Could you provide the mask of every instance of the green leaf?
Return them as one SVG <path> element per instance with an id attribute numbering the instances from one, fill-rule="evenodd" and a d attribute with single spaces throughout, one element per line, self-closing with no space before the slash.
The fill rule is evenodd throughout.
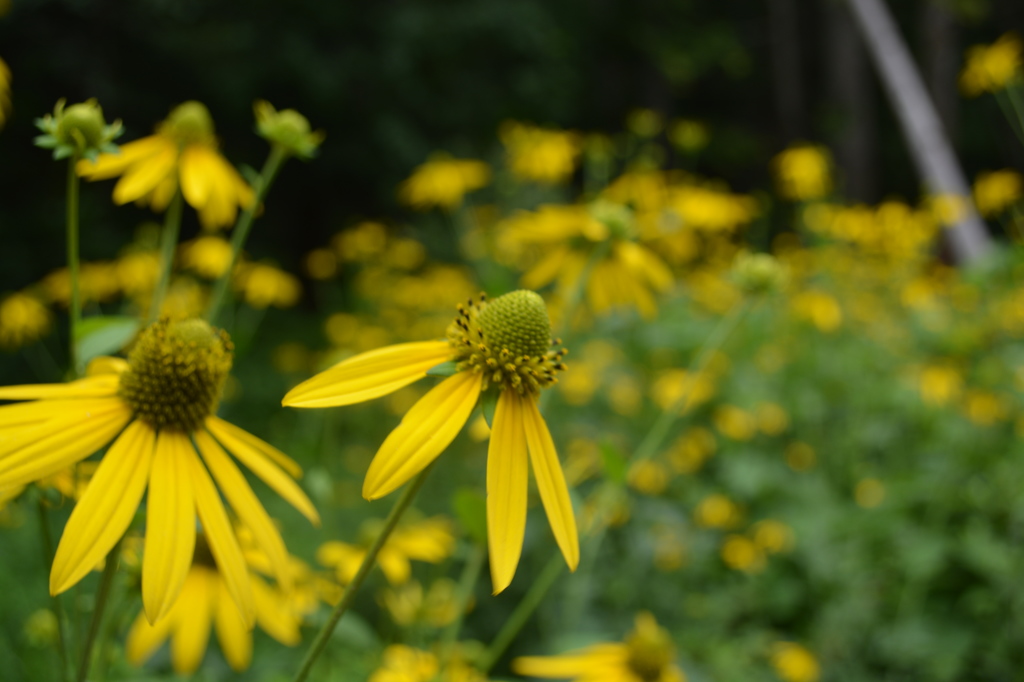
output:
<path id="1" fill-rule="evenodd" d="M 448 377 L 454 375 L 457 371 L 455 361 L 446 361 L 431 368 L 426 372 L 427 376 Z"/>
<path id="2" fill-rule="evenodd" d="M 483 494 L 473 488 L 464 487 L 457 489 L 452 499 L 452 506 L 454 514 L 469 536 L 477 543 L 486 546 L 487 538 L 486 515 L 486 500 Z"/>
<path id="3" fill-rule="evenodd" d="M 608 441 L 605 441 L 600 444 L 600 452 L 604 471 L 608 480 L 620 484 L 625 483 L 627 475 L 628 468 L 626 459 L 619 449 Z"/>
<path id="4" fill-rule="evenodd" d="M 83 365 L 95 357 L 116 352 L 122 349 L 132 338 L 138 330 L 140 322 L 137 318 L 125 316 L 94 316 L 83 320 L 77 331 L 76 345 L 80 361 Z"/>

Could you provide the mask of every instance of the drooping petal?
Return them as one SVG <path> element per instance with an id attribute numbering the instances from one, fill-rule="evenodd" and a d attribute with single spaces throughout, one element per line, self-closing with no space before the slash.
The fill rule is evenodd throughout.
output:
<path id="1" fill-rule="evenodd" d="M 220 578 L 215 571 L 203 568 L 195 568 L 188 576 L 188 581 L 182 591 L 182 599 L 190 607 L 176 613 L 176 622 L 171 642 L 171 659 L 174 670 L 180 674 L 191 674 L 197 670 L 205 654 L 214 615 L 215 603 L 218 594 Z"/>
<path id="2" fill-rule="evenodd" d="M 117 375 L 111 374 L 101 374 L 66 383 L 20 385 L 0 387 L 0 400 L 23 400 L 112 397 L 117 394 L 119 379 Z"/>
<path id="3" fill-rule="evenodd" d="M 178 155 L 178 150 L 171 144 L 143 161 L 128 168 L 114 187 L 113 196 L 114 202 L 121 205 L 135 201 L 148 195 L 162 183 L 174 170 Z"/>
<path id="4" fill-rule="evenodd" d="M 300 465 L 281 451 L 244 430 L 226 421 L 215 416 L 207 417 L 207 427 L 220 439 L 228 439 L 232 443 L 241 442 L 262 454 L 273 461 L 287 472 L 294 478 L 299 478 L 304 474 Z M 230 443 L 224 443 L 230 451 L 233 447 Z"/>
<path id="5" fill-rule="evenodd" d="M 258 576 L 253 576 L 253 588 L 256 605 L 256 618 L 260 628 L 280 643 L 290 646 L 295 646 L 301 641 L 300 624 L 294 610 L 287 605 L 282 597 L 274 591 Z"/>
<path id="6" fill-rule="evenodd" d="M 118 153 L 101 153 L 95 161 L 83 159 L 76 164 L 76 171 L 78 175 L 89 180 L 99 180 L 112 178 L 121 175 L 131 165 L 157 154 L 166 149 L 171 142 L 164 138 L 154 135 L 121 145 L 118 149 Z"/>
<path id="7" fill-rule="evenodd" d="M 344 361 L 300 384 L 287 393 L 282 402 L 286 406 L 307 408 L 340 406 L 358 403 L 391 393 L 425 376 L 427 371 L 451 357 L 451 349 L 447 341 L 431 341 L 399 344 L 357 355 Z"/>
<path id="8" fill-rule="evenodd" d="M 217 421 L 209 418 L 206 423 L 209 431 L 221 444 L 245 466 L 294 507 L 315 525 L 320 526 L 320 517 L 312 503 L 296 482 L 283 471 L 263 453 L 244 442 L 232 437 L 232 434 L 222 429 Z"/>
<path id="9" fill-rule="evenodd" d="M 219 488 L 241 521 L 251 530 L 256 541 L 267 555 L 273 568 L 276 577 L 284 589 L 290 589 L 292 584 L 292 576 L 288 566 L 287 550 L 279 531 L 252 490 L 241 471 L 208 432 L 200 430 L 194 434 L 194 438 L 205 461 Z"/>
<path id="10" fill-rule="evenodd" d="M 210 155 L 217 153 L 203 144 L 192 144 L 185 147 L 182 151 L 179 162 L 179 172 L 181 180 L 181 189 L 184 199 L 194 208 L 198 210 L 203 208 L 209 199 L 213 183 L 211 176 L 212 172 L 210 160 Z"/>
<path id="11" fill-rule="evenodd" d="M 542 656 L 520 657 L 513 660 L 512 665 L 513 671 L 522 676 L 561 679 L 567 679 L 615 668 L 622 666 L 626 663 L 628 656 L 626 645 L 617 643 L 607 643 L 592 646 L 582 650 L 559 656 Z"/>
<path id="12" fill-rule="evenodd" d="M 531 397 L 521 398 L 516 397 L 522 402 L 524 429 L 531 462 L 541 499 L 557 543 L 571 571 L 575 571 L 579 561 L 579 545 L 577 528 L 567 486 L 553 441 L 535 400 Z"/>
<path id="13" fill-rule="evenodd" d="M 212 553 L 215 559 L 226 589 L 231 596 L 239 613 L 248 628 L 252 627 L 254 620 L 254 605 L 249 580 L 249 574 L 243 554 L 217 490 L 210 476 L 194 451 L 190 451 L 186 459 L 194 492 L 197 512 Z"/>
<path id="14" fill-rule="evenodd" d="M 158 621 L 154 624 L 150 624 L 144 614 L 140 612 L 131 626 L 126 643 L 126 657 L 129 662 L 135 665 L 141 665 L 167 640 L 175 620 L 170 615 Z"/>
<path id="15" fill-rule="evenodd" d="M 393 585 L 401 585 L 408 581 L 411 575 L 411 565 L 407 557 L 400 552 L 386 546 L 378 553 L 377 562 L 388 581 Z"/>
<path id="16" fill-rule="evenodd" d="M 541 260 L 522 276 L 520 282 L 523 287 L 529 289 L 538 289 L 557 279 L 567 258 L 571 252 L 567 246 L 560 245 L 551 248 Z"/>
<path id="17" fill-rule="evenodd" d="M 192 561 L 195 543 L 195 501 L 188 463 L 191 447 L 185 434 L 172 430 L 162 430 L 158 435 L 150 474 L 145 545 L 142 570 L 142 592 L 144 609 L 149 621 L 153 623 L 166 614 L 180 594 Z"/>
<path id="18" fill-rule="evenodd" d="M 119 399 L 80 401 L 87 404 L 73 412 L 19 431 L 14 437 L 4 440 L 0 448 L 0 488 L 7 488 L 26 484 L 57 472 L 87 457 L 114 439 L 132 418 L 131 410 Z"/>
<path id="19" fill-rule="evenodd" d="M 152 460 L 156 435 L 152 427 L 140 420 L 135 420 L 125 430 L 105 454 L 94 475 L 81 498 L 75 506 L 65 528 L 56 552 L 50 577 L 50 595 L 60 594 L 75 584 L 86 575 L 106 556 L 128 528 L 140 503 L 147 484 Z"/>
<path id="20" fill-rule="evenodd" d="M 377 499 L 395 490 L 426 467 L 450 444 L 466 422 L 480 394 L 482 382 L 481 375 L 469 372 L 459 372 L 444 380 L 425 395 L 407 412 L 402 421 L 385 440 L 371 463 L 364 481 L 363 496 L 369 500 Z"/>
<path id="21" fill-rule="evenodd" d="M 222 580 L 219 594 L 216 600 L 214 616 L 215 628 L 222 652 L 231 667 L 238 673 L 244 670 L 251 664 L 253 644 L 252 640 L 251 627 L 246 625 L 225 585 Z"/>
<path id="22" fill-rule="evenodd" d="M 498 398 L 488 450 L 486 488 L 488 541 L 493 593 L 498 594 L 511 583 L 521 554 L 526 526 L 528 474 L 527 444 L 524 436 L 522 400 L 514 390 L 504 390 Z"/>

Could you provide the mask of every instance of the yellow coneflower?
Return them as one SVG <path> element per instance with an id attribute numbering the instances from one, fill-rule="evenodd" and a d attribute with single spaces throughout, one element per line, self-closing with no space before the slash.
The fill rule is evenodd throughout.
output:
<path id="1" fill-rule="evenodd" d="M 270 306 L 281 308 L 287 308 L 296 304 L 300 298 L 302 289 L 298 278 L 283 270 L 267 263 L 247 263 L 239 266 L 234 279 L 234 287 L 248 305 L 257 309 L 264 309 Z"/>
<path id="2" fill-rule="evenodd" d="M 299 466 L 279 450 L 214 415 L 232 362 L 232 345 L 226 334 L 197 319 L 170 322 L 165 318 L 142 331 L 127 360 L 100 357 L 90 364 L 86 378 L 68 383 L 0 387 L 0 399 L 26 402 L 0 407 L 0 489 L 23 485 L 61 471 L 110 444 L 89 485 L 72 512 L 56 553 L 50 577 L 50 593 L 60 594 L 78 582 L 102 560 L 128 528 L 147 488 L 146 550 L 142 569 L 142 597 L 147 617 L 153 623 L 168 614 L 185 582 L 193 556 L 197 514 L 232 596 L 249 623 L 252 619 L 254 598 L 245 578 L 245 565 L 218 489 L 271 558 L 280 581 L 288 584 L 287 555 L 281 535 L 225 449 L 314 523 L 319 523 L 317 512 L 292 477 L 302 475 Z"/>
<path id="3" fill-rule="evenodd" d="M 574 132 L 543 128 L 514 121 L 506 121 L 500 126 L 499 135 L 508 155 L 508 165 L 513 174 L 519 178 L 545 184 L 557 184 L 569 179 L 575 170 L 577 160 L 582 149 L 580 136 Z"/>
<path id="4" fill-rule="evenodd" d="M 793 146 L 776 155 L 772 162 L 778 191 L 784 198 L 796 201 L 808 201 L 823 198 L 831 191 L 831 166 L 830 155 L 825 147 L 803 144 Z"/>
<path id="5" fill-rule="evenodd" d="M 404 343 L 357 355 L 297 386 L 284 397 L 283 405 L 309 408 L 349 405 L 389 394 L 424 377 L 431 368 L 449 361 L 456 372 L 432 389 L 413 406 L 377 452 L 364 479 L 363 496 L 371 501 L 394 491 L 429 465 L 452 441 L 467 422 L 483 391 L 499 391 L 489 444 L 487 472 L 487 519 L 492 578 L 495 594 L 510 584 L 520 557 L 525 531 L 527 504 L 527 452 L 532 463 L 542 501 L 557 542 L 571 570 L 576 568 L 579 558 L 577 528 L 565 480 L 551 436 L 537 405 L 540 391 L 556 382 L 555 373 L 566 368 L 561 360 L 566 350 L 553 351 L 549 318 L 542 298 L 532 291 L 519 290 L 487 302 L 485 295 L 459 307 L 459 315 L 448 328 L 447 340 Z"/>
<path id="6" fill-rule="evenodd" d="M 974 97 L 986 92 L 997 92 L 1007 87 L 1011 82 L 1020 77 L 1024 48 L 1019 37 L 1011 32 L 1003 35 L 991 45 L 979 45 L 971 47 L 966 53 L 966 63 L 959 79 L 960 90 L 968 96 Z"/>
<path id="7" fill-rule="evenodd" d="M 521 657 L 514 660 L 511 666 L 516 673 L 526 676 L 559 679 L 570 679 L 585 682 L 685 682 L 685 673 L 674 663 L 675 651 L 671 637 L 648 612 L 641 612 L 635 618 L 635 629 L 621 642 L 601 643 L 559 656 L 543 656 Z"/>
<path id="8" fill-rule="evenodd" d="M 205 654 L 211 629 L 215 630 L 225 659 L 235 671 L 245 670 L 251 662 L 253 647 L 250 617 L 244 615 L 232 595 L 231 578 L 221 572 L 208 544 L 203 536 L 198 536 L 194 557 L 178 599 L 166 614 L 151 624 L 144 613 L 139 614 L 130 629 L 126 644 L 126 657 L 132 664 L 141 665 L 166 641 L 170 638 L 172 668 L 179 674 L 191 674 L 198 668 Z M 247 580 L 252 592 L 255 622 L 266 633 L 285 646 L 296 646 L 301 640 L 302 614 L 294 607 L 288 594 L 267 583 L 251 570 L 242 578 Z"/>
<path id="9" fill-rule="evenodd" d="M 42 338 L 50 330 L 52 323 L 52 316 L 48 308 L 34 295 L 27 293 L 14 293 L 0 301 L 0 348 L 15 349 Z"/>
<path id="10" fill-rule="evenodd" d="M 450 556 L 454 548 L 455 540 L 450 521 L 442 516 L 424 520 L 400 524 L 389 536 L 376 559 L 389 582 L 396 585 L 407 582 L 411 576 L 411 559 L 436 564 Z M 338 579 L 344 584 L 348 584 L 355 576 L 371 544 L 379 533 L 383 521 L 375 519 L 364 524 L 362 535 L 363 545 L 354 545 L 338 541 L 329 541 L 320 546 L 317 552 L 317 561 L 323 565 L 334 568 Z"/>
<path id="11" fill-rule="evenodd" d="M 417 210 L 429 210 L 435 207 L 450 210 L 460 206 L 466 194 L 487 185 L 490 180 L 491 173 L 488 164 L 478 160 L 456 159 L 439 154 L 417 167 L 411 176 L 403 182 L 399 190 L 399 197 L 406 204 Z"/>
<path id="12" fill-rule="evenodd" d="M 189 101 L 177 106 L 163 123 L 158 126 L 154 135 L 122 145 L 118 154 L 100 154 L 96 161 L 82 160 L 76 167 L 78 174 L 90 181 L 121 177 L 113 191 L 114 203 L 123 204 L 138 201 L 157 211 L 165 210 L 179 188 L 186 202 L 198 211 L 201 224 L 208 229 L 232 226 L 235 221 L 238 209 L 250 207 L 255 198 L 252 190 L 235 169 L 218 151 L 212 119 L 206 107 L 201 102 Z"/>
<path id="13" fill-rule="evenodd" d="M 206 279 L 214 280 L 221 276 L 232 263 L 232 249 L 230 243 L 225 239 L 217 235 L 207 234 L 202 235 L 191 241 L 182 244 L 179 250 L 182 267 L 192 270 Z"/>
<path id="14" fill-rule="evenodd" d="M 778 676 L 786 682 L 816 682 L 820 677 L 820 666 L 814 655 L 807 648 L 792 642 L 778 642 L 773 645 L 771 657 L 771 662 Z"/>
<path id="15" fill-rule="evenodd" d="M 442 666 L 441 661 L 435 653 L 417 649 L 401 644 L 388 645 L 382 654 L 380 667 L 369 678 L 369 682 L 485 682 L 486 677 L 466 662 L 464 654 L 457 648 L 454 655 L 446 655 L 446 663 Z"/>

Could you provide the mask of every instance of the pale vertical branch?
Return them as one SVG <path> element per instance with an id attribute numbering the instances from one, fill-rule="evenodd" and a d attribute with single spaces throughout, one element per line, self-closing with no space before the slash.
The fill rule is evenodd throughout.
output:
<path id="1" fill-rule="evenodd" d="M 888 8 L 882 0 L 847 0 L 864 38 L 902 128 L 915 164 L 928 191 L 934 194 L 962 197 L 964 211 L 961 219 L 947 230 L 949 245 L 956 261 L 964 263 L 976 260 L 991 249 L 993 243 L 984 225 L 971 204 L 969 187 L 917 68 Z"/>

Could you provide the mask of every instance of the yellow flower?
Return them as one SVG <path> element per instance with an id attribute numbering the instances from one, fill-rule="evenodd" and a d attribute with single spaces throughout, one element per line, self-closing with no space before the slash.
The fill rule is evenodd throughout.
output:
<path id="1" fill-rule="evenodd" d="M 773 647 L 771 662 L 779 677 L 786 682 L 817 682 L 820 676 L 820 668 L 818 662 L 811 652 L 799 644 L 788 642 L 777 642 Z"/>
<path id="2" fill-rule="evenodd" d="M 295 607 L 290 595 L 264 581 L 256 572 L 244 566 L 241 576 L 230 576 L 220 571 L 211 549 L 203 536 L 197 536 L 195 557 L 184 580 L 180 595 L 167 613 L 151 624 L 145 613 L 139 613 L 130 629 L 126 644 L 126 656 L 129 662 L 139 666 L 150 658 L 163 643 L 170 639 L 172 668 L 179 674 L 190 675 L 197 670 L 205 654 L 211 629 L 215 630 L 223 655 L 233 670 L 242 671 L 250 666 L 253 650 L 252 621 L 277 641 L 288 646 L 296 646 L 301 640 L 301 614 Z M 241 611 L 233 595 L 231 581 L 240 579 L 247 582 L 247 589 L 251 591 L 253 613 L 247 616 Z"/>
<path id="3" fill-rule="evenodd" d="M 90 302 L 106 302 L 116 297 L 120 291 L 120 283 L 118 278 L 116 266 L 108 262 L 83 263 L 79 273 L 80 296 L 83 304 Z M 70 304 L 71 282 L 68 268 L 62 268 L 47 275 L 42 282 L 43 289 L 50 300 L 65 306 Z"/>
<path id="4" fill-rule="evenodd" d="M 706 124 L 695 120 L 687 119 L 678 119 L 672 122 L 668 132 L 669 140 L 679 149 L 690 154 L 695 154 L 707 146 L 710 138 L 710 133 Z"/>
<path id="5" fill-rule="evenodd" d="M 778 154 L 773 160 L 773 168 L 779 193 L 786 199 L 798 201 L 808 201 L 822 198 L 831 191 L 830 156 L 826 148 L 812 145 L 795 145 Z"/>
<path id="6" fill-rule="evenodd" d="M 191 241 L 183 243 L 179 249 L 181 267 L 194 271 L 206 279 L 217 279 L 224 273 L 231 261 L 232 250 L 229 242 L 221 236 L 209 235 L 202 235 Z"/>
<path id="7" fill-rule="evenodd" d="M 401 644 L 388 645 L 382 655 L 381 666 L 370 676 L 368 682 L 486 682 L 485 676 L 470 666 L 458 650 L 454 656 L 449 656 L 446 665 L 442 668 L 439 658 L 434 653 L 420 650 Z"/>
<path id="8" fill-rule="evenodd" d="M 252 190 L 239 174 L 218 151 L 211 117 L 205 105 L 191 100 L 176 107 L 164 122 L 159 125 L 154 135 L 122 145 L 118 154 L 100 154 L 96 161 L 81 160 L 76 167 L 78 174 L 90 181 L 121 177 L 113 190 L 114 203 L 123 204 L 138 201 L 157 211 L 165 210 L 179 188 L 186 202 L 198 211 L 201 224 L 207 229 L 227 227 L 235 222 L 238 208 L 248 208 L 255 198 Z"/>
<path id="9" fill-rule="evenodd" d="M 561 300 L 569 300 L 583 276 L 587 303 L 596 314 L 602 315 L 621 307 L 634 307 L 646 318 L 652 318 L 658 310 L 654 295 L 669 290 L 674 282 L 672 273 L 656 253 L 633 238 L 633 216 L 625 206 L 603 202 L 587 206 L 544 205 L 535 211 L 522 211 L 499 224 L 498 248 L 507 255 L 519 255 L 523 265 L 529 268 L 520 281 L 524 287 L 536 289 L 553 283 Z M 596 249 L 603 249 L 602 256 L 594 262 L 592 255 Z"/>
<path id="10" fill-rule="evenodd" d="M 717 447 L 717 443 L 712 432 L 702 427 L 695 427 L 690 429 L 676 440 L 669 451 L 667 457 L 670 464 L 677 473 L 684 474 L 694 473 L 699 470 L 707 459 L 714 454 Z"/>
<path id="11" fill-rule="evenodd" d="M 997 171 L 980 173 L 975 181 L 973 189 L 974 200 L 979 212 L 986 217 L 996 217 L 1019 200 L 1024 193 L 1024 179 L 1019 172 L 1009 169 Z"/>
<path id="12" fill-rule="evenodd" d="M 674 663 L 675 651 L 671 636 L 659 626 L 651 614 L 642 611 L 635 619 L 635 629 L 621 642 L 598 643 L 583 649 L 556 656 L 542 656 L 520 657 L 513 660 L 512 665 L 513 671 L 522 676 L 575 680 L 581 682 L 685 682 L 686 677 L 682 670 Z"/>
<path id="13" fill-rule="evenodd" d="M 830 333 L 835 331 L 841 326 L 843 317 L 841 308 L 835 298 L 825 292 L 812 290 L 799 293 L 793 297 L 791 304 L 792 310 L 796 317 L 810 322 L 822 332 Z"/>
<path id="14" fill-rule="evenodd" d="M 247 263 L 239 266 L 236 272 L 234 283 L 235 290 L 240 292 L 244 301 L 252 308 L 264 309 L 270 306 L 285 308 L 294 306 L 298 301 L 301 294 L 301 285 L 298 279 L 289 273 L 266 263 Z"/>
<path id="15" fill-rule="evenodd" d="M 789 417 L 785 409 L 776 403 L 767 402 L 757 404 L 756 411 L 756 417 L 759 429 L 764 433 L 771 436 L 778 435 L 785 431 L 789 425 Z"/>
<path id="16" fill-rule="evenodd" d="M 385 251 L 388 239 L 386 226 L 378 222 L 366 221 L 336 234 L 332 240 L 332 244 L 339 258 L 343 261 L 350 262 L 354 261 L 365 262 Z"/>
<path id="17" fill-rule="evenodd" d="M 413 580 L 401 586 L 385 590 L 382 594 L 380 600 L 390 614 L 396 624 L 407 627 L 416 623 L 424 623 L 435 628 L 441 628 L 453 622 L 459 613 L 458 589 L 455 582 L 445 577 L 433 582 L 425 594 L 422 585 L 417 581 Z"/>
<path id="18" fill-rule="evenodd" d="M 0 387 L 0 399 L 25 401 L 0 407 L 0 489 L 23 485 L 61 471 L 109 445 L 88 487 L 74 508 L 58 546 L 50 577 L 50 594 L 60 594 L 78 582 L 100 562 L 128 528 L 147 488 L 146 547 L 142 571 L 142 601 L 151 623 L 167 615 L 183 587 L 192 562 L 197 515 L 234 601 L 250 623 L 254 612 L 254 596 L 245 579 L 245 563 L 219 494 L 224 496 L 239 517 L 250 527 L 271 559 L 281 582 L 288 583 L 286 553 L 280 534 L 225 449 L 314 523 L 320 523 L 315 508 L 291 477 L 301 475 L 301 469 L 282 452 L 214 415 L 230 367 L 232 348 L 227 336 L 199 320 L 176 322 L 161 320 L 141 332 L 127 361 L 102 357 L 90 362 L 87 378 L 67 383 Z"/>
<path id="19" fill-rule="evenodd" d="M 730 405 L 722 405 L 716 409 L 713 415 L 713 421 L 716 429 L 721 433 L 732 440 L 743 441 L 749 440 L 756 434 L 757 422 L 754 415 L 740 408 Z"/>
<path id="20" fill-rule="evenodd" d="M 958 369 L 948 364 L 936 364 L 924 367 L 920 372 L 919 381 L 919 390 L 922 400 L 929 404 L 940 406 L 947 404 L 957 397 L 962 389 L 963 379 Z"/>
<path id="21" fill-rule="evenodd" d="M 411 578 L 410 559 L 437 564 L 449 557 L 453 550 L 455 541 L 450 521 L 442 517 L 434 517 L 426 520 L 401 524 L 390 535 L 378 554 L 377 561 L 389 582 L 394 585 L 401 585 Z M 323 565 L 334 568 L 341 584 L 348 584 L 355 576 L 369 548 L 379 533 L 382 523 L 379 519 L 364 523 L 362 534 L 363 543 L 359 546 L 332 540 L 321 545 L 317 551 L 317 561 Z"/>
<path id="22" fill-rule="evenodd" d="M 513 121 L 507 121 L 499 128 L 499 135 L 508 156 L 508 165 L 513 174 L 522 179 L 545 184 L 558 184 L 568 179 L 575 169 L 576 161 L 581 151 L 581 141 L 579 135 L 573 132 L 548 129 Z"/>
<path id="23" fill-rule="evenodd" d="M 864 478 L 857 482 L 854 493 L 856 503 L 863 508 L 873 508 L 878 506 L 884 501 L 885 493 L 885 488 L 883 483 L 877 479 L 871 478 Z"/>
<path id="24" fill-rule="evenodd" d="M 27 293 L 13 293 L 0 302 L 0 347 L 7 349 L 16 349 L 41 338 L 49 332 L 52 322 L 52 316 L 48 308 L 34 295 Z"/>
<path id="25" fill-rule="evenodd" d="M 415 169 L 412 175 L 403 182 L 399 190 L 399 197 L 406 204 L 417 210 L 429 210 L 434 207 L 451 210 L 461 205 L 464 197 L 467 193 L 485 186 L 489 183 L 491 174 L 489 166 L 482 161 L 474 160 L 453 159 L 446 155 L 438 154 Z"/>
<path id="26" fill-rule="evenodd" d="M 991 45 L 979 45 L 971 47 L 967 52 L 967 59 L 959 81 L 961 91 L 968 96 L 974 97 L 986 92 L 996 92 L 1005 88 L 1018 77 L 1022 63 L 1022 45 L 1020 40 L 1014 33 L 1006 33 Z"/>
<path id="27" fill-rule="evenodd" d="M 698 525 L 707 528 L 713 528 L 722 529 L 731 527 L 738 524 L 742 515 L 739 507 L 726 496 L 719 494 L 714 494 L 704 498 L 699 504 L 695 512 L 695 519 Z"/>
<path id="28" fill-rule="evenodd" d="M 670 474 L 666 466 L 660 462 L 650 459 L 644 459 L 634 462 L 629 469 L 627 478 L 629 486 L 641 493 L 652 496 L 660 495 L 667 488 L 670 478 Z"/>
<path id="29" fill-rule="evenodd" d="M 566 369 L 561 359 L 566 351 L 554 351 L 548 315 L 542 299 L 534 292 L 519 290 L 487 302 L 485 295 L 459 306 L 459 315 L 447 329 L 448 340 L 398 344 L 352 357 L 297 386 L 284 397 L 283 405 L 298 407 L 324 407 L 348 405 L 383 396 L 423 378 L 430 369 L 447 362 L 454 372 L 420 399 L 385 440 L 370 465 L 363 486 L 363 497 L 372 500 L 391 493 L 429 465 L 454 439 L 469 418 L 482 393 L 489 390 L 499 392 L 488 449 L 487 482 L 487 514 L 491 572 L 495 594 L 506 588 L 515 573 L 524 540 L 527 504 L 527 455 L 532 463 L 541 498 L 557 543 L 572 571 L 579 562 L 578 534 L 568 491 L 554 444 L 537 404 L 540 390 L 556 382 L 555 373 Z"/>
<path id="30" fill-rule="evenodd" d="M 815 451 L 809 444 L 798 441 L 794 441 L 787 446 L 785 452 L 786 461 L 788 466 L 795 471 L 806 471 L 810 469 L 815 465 L 816 459 L 816 455 Z"/>
<path id="31" fill-rule="evenodd" d="M 754 524 L 752 532 L 754 542 L 759 548 L 768 553 L 779 553 L 789 551 L 794 543 L 794 535 L 792 529 L 782 522 L 771 519 L 765 519 Z"/>
<path id="32" fill-rule="evenodd" d="M 764 554 L 759 546 L 752 540 L 742 535 L 730 534 L 724 539 L 720 552 L 723 562 L 731 569 L 749 573 L 756 573 L 762 570 L 765 564 Z"/>

